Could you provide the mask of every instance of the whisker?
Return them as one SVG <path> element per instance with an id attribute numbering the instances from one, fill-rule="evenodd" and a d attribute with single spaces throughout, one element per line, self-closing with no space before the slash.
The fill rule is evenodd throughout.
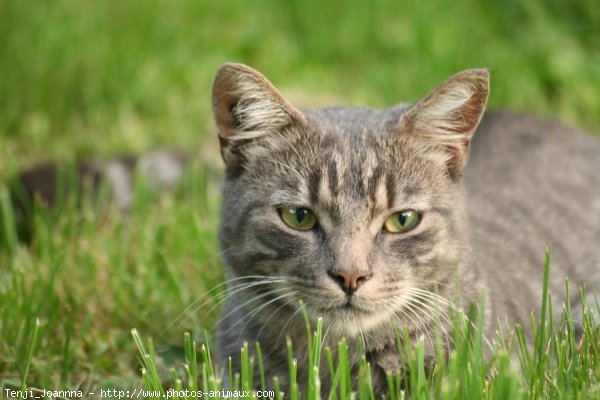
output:
<path id="1" fill-rule="evenodd" d="M 166 333 L 170 329 L 182 318 L 185 318 L 186 314 L 192 310 L 197 304 L 203 300 L 212 293 L 220 288 L 227 285 L 232 282 L 247 279 L 254 279 L 260 276 L 245 276 L 231 279 L 221 283 L 211 289 L 207 292 L 206 292 L 193 302 L 188 305 L 167 327 L 163 330 L 162 334 Z"/>
<path id="2" fill-rule="evenodd" d="M 451 349 L 450 342 L 454 343 L 453 339 L 444 325 L 440 319 L 439 321 L 436 317 L 442 318 L 447 325 L 452 327 L 452 323 L 447 315 L 447 313 L 440 309 L 438 304 L 436 303 L 432 306 L 429 299 L 424 299 L 418 296 L 412 298 L 416 301 L 418 301 L 418 305 L 425 308 L 429 313 L 430 318 L 435 321 L 435 326 L 440 328 L 444 337 L 445 342 L 448 349 Z M 424 300 L 427 300 L 427 303 L 423 303 Z"/>
<path id="3" fill-rule="evenodd" d="M 264 321 L 262 325 L 260 330 L 258 331 L 257 336 L 260 337 L 264 329 L 267 324 L 272 318 L 275 315 L 283 308 L 287 306 L 300 299 L 301 297 L 297 292 L 293 291 L 293 293 L 297 295 L 296 296 L 295 298 L 284 303 L 276 309 L 266 321 Z"/>
<path id="4" fill-rule="evenodd" d="M 262 285 L 266 285 L 272 283 L 280 283 L 285 282 L 285 279 L 260 276 L 246 276 L 242 277 L 231 279 L 216 286 L 191 304 L 162 332 L 165 333 L 170 329 L 180 329 L 187 319 L 189 314 L 195 314 L 203 307 L 212 302 L 218 300 L 216 304 L 206 313 L 209 314 L 219 305 L 223 303 L 227 298 L 243 290 Z M 255 280 L 260 278 L 260 281 L 252 281 L 239 283 L 231 288 L 227 289 L 213 297 L 209 295 L 224 286 L 236 281 L 245 280 Z M 206 300 L 200 304 L 200 300 Z M 208 295 L 209 299 L 205 299 Z"/>
<path id="5" fill-rule="evenodd" d="M 407 291 L 413 295 L 413 299 L 418 300 L 426 301 L 427 303 L 426 307 L 432 311 L 439 313 L 441 318 L 444 318 L 444 322 L 448 323 L 451 326 L 452 322 L 445 311 L 440 308 L 440 304 L 449 307 L 446 301 L 440 296 L 433 296 L 428 293 L 418 290 L 409 290 Z"/>
<path id="6" fill-rule="evenodd" d="M 458 314 L 473 328 L 475 332 L 479 332 L 479 328 L 477 326 L 465 313 L 463 309 L 444 297 L 440 295 L 430 291 L 418 288 L 411 288 L 416 291 L 423 294 L 424 296 L 428 296 L 440 302 L 448 307 Z M 488 347 L 488 348 L 493 349 L 493 344 L 483 334 L 483 340 Z"/>
<path id="7" fill-rule="evenodd" d="M 238 305 L 223 315 L 221 315 L 221 318 L 224 319 L 234 314 L 239 310 L 243 309 L 248 305 L 252 303 L 256 302 L 265 297 L 267 297 L 273 294 L 277 294 L 283 291 L 288 292 L 288 288 L 282 287 L 280 288 L 274 288 L 265 292 L 255 296 L 251 296 L 251 298 L 241 304 Z M 252 314 L 247 314 L 243 317 L 246 318 Z"/>
<path id="8" fill-rule="evenodd" d="M 433 349 L 433 343 L 431 339 L 427 333 L 426 328 L 427 325 L 425 321 L 416 311 L 420 308 L 415 309 L 414 307 L 405 307 L 405 308 L 397 310 L 403 313 L 403 315 L 408 316 L 407 312 L 415 318 L 411 321 L 416 321 L 416 330 L 419 335 L 424 337 L 429 343 L 429 344 Z"/>
<path id="9" fill-rule="evenodd" d="M 276 342 L 279 343 L 281 336 L 285 331 L 286 333 L 286 329 L 291 321 L 295 317 L 301 312 L 302 308 L 299 306 L 296 310 L 288 319 L 284 325 L 278 337 L 277 338 Z"/>
<path id="10" fill-rule="evenodd" d="M 239 341 L 241 335 L 245 330 L 248 325 L 254 316 L 262 310 L 267 307 L 271 304 L 279 300 L 292 296 L 297 296 L 293 293 L 289 293 L 289 292 L 270 300 L 253 311 L 249 314 L 235 322 L 233 325 L 231 325 L 227 331 L 223 333 L 224 335 L 230 332 L 230 330 L 238 324 L 245 320 L 247 321 L 240 330 L 237 340 Z"/>
<path id="11" fill-rule="evenodd" d="M 248 305 L 270 295 L 279 292 L 283 290 L 288 290 L 284 287 L 280 287 L 278 288 L 272 288 L 265 292 L 258 295 L 253 296 L 249 299 L 243 303 L 238 305 L 220 317 L 222 320 L 230 316 L 239 310 L 242 309 Z M 213 308 L 221 303 L 222 303 L 237 293 L 231 293 L 231 294 L 220 300 L 219 304 L 213 306 Z M 241 288 L 238 292 L 242 290 Z"/>

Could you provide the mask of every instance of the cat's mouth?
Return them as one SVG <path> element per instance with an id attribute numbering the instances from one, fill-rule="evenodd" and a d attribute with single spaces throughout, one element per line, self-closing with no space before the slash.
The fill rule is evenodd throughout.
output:
<path id="1" fill-rule="evenodd" d="M 351 300 L 348 300 L 345 304 L 340 307 L 347 310 L 352 310 L 357 308 L 356 306 L 352 304 Z"/>
<path id="2" fill-rule="evenodd" d="M 352 298 L 354 297 L 349 296 L 344 304 L 339 307 L 340 308 L 347 311 L 350 311 L 358 313 L 367 313 L 369 310 L 366 309 L 357 304 L 357 302 Z"/>
<path id="3" fill-rule="evenodd" d="M 323 312 L 322 316 L 326 324 L 332 328 L 332 334 L 342 337 L 353 338 L 370 331 L 389 319 L 387 313 L 383 312 L 379 312 L 359 304 L 350 298 L 343 304 L 322 310 Z"/>
<path id="4" fill-rule="evenodd" d="M 322 317 L 325 325 L 331 328 L 331 333 L 340 337 L 352 338 L 356 337 L 362 333 L 368 332 L 380 325 L 389 319 L 389 315 L 386 310 L 380 309 L 359 296 L 351 295 L 349 296 L 340 296 L 334 299 L 330 298 L 326 300 L 322 299 L 317 302 L 308 301 L 311 316 L 315 319 Z"/>
<path id="5" fill-rule="evenodd" d="M 320 311 L 322 311 L 332 315 L 333 316 L 341 316 L 347 318 L 351 316 L 357 317 L 361 315 L 372 314 L 374 310 L 371 308 L 366 307 L 358 302 L 353 296 L 348 296 L 345 302 L 331 305 L 327 307 L 319 307 Z"/>

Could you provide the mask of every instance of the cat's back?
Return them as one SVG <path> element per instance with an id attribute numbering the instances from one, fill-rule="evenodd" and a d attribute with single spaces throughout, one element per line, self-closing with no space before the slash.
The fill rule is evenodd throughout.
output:
<path id="1" fill-rule="evenodd" d="M 586 283 L 591 290 L 597 290 L 600 282 L 600 139 L 591 135 L 579 132 L 560 123 L 531 116 L 492 111 L 485 116 L 472 142 L 471 157 L 465 176 L 474 260 L 476 266 L 486 272 L 491 292 L 491 302 L 496 316 L 511 315 L 517 322 L 528 323 L 529 312 L 539 304 L 543 271 L 544 250 L 547 245 L 551 252 L 551 289 L 556 298 L 561 299 L 564 293 L 564 278 L 568 277 L 574 286 Z"/>

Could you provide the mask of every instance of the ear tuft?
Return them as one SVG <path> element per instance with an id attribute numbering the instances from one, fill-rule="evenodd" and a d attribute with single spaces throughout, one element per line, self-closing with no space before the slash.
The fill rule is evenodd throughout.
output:
<path id="1" fill-rule="evenodd" d="M 270 135 L 279 132 L 286 126 L 294 122 L 298 122 L 304 120 L 302 114 L 288 102 L 274 86 L 259 72 L 243 64 L 227 63 L 220 68 L 216 76 L 213 87 L 213 113 L 219 132 L 221 147 L 221 151 L 226 163 L 234 162 L 237 156 L 235 142 L 252 140 Z"/>
<path id="2" fill-rule="evenodd" d="M 451 177 L 455 178 L 461 175 L 468 159 L 469 148 L 471 139 L 484 113 L 489 93 L 489 73 L 487 69 L 469 69 L 461 72 L 449 78 L 420 101 L 402 116 L 402 125 L 412 134 L 428 140 L 445 151 L 448 158 L 446 164 Z"/>

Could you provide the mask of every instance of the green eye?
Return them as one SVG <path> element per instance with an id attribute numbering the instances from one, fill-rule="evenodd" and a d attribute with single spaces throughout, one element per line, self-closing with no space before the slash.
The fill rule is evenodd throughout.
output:
<path id="1" fill-rule="evenodd" d="M 311 210 L 307 208 L 287 207 L 279 208 L 279 212 L 282 219 L 287 225 L 294 229 L 301 230 L 309 230 L 315 227 L 317 221 L 316 217 Z"/>
<path id="2" fill-rule="evenodd" d="M 393 214 L 385 220 L 383 228 L 387 231 L 391 233 L 404 233 L 416 227 L 420 220 L 420 215 L 414 210 L 409 209 L 397 212 Z"/>

